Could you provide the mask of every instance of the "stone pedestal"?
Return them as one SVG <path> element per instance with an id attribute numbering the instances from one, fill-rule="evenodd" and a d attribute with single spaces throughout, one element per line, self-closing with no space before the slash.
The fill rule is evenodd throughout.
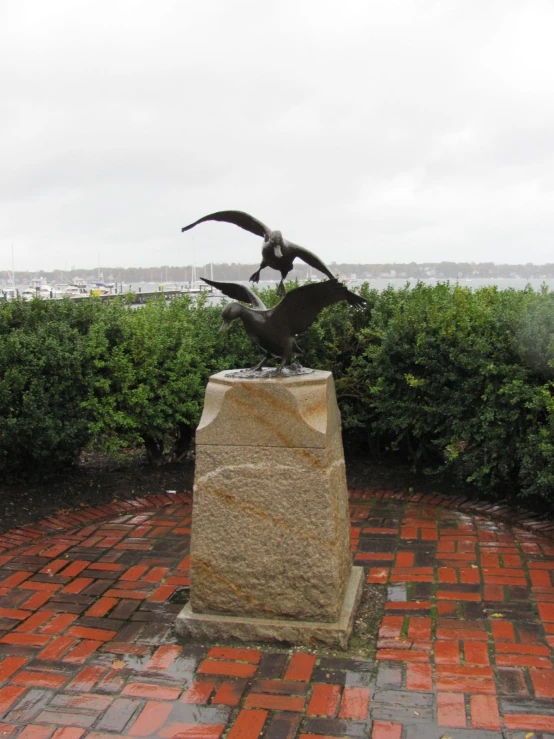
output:
<path id="1" fill-rule="evenodd" d="M 241 379 L 222 372 L 209 378 L 203 414 L 196 435 L 196 460 L 191 549 L 191 600 L 177 618 L 177 632 L 198 638 L 301 643 L 321 642 L 345 648 L 363 586 L 363 568 L 352 568 L 349 538 L 349 515 L 339 413 L 331 373 L 318 371 L 306 375 L 259 379 Z"/>

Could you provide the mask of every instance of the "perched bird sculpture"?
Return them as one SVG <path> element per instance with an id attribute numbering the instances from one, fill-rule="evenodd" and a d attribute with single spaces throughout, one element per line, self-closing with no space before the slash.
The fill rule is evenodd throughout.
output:
<path id="1" fill-rule="evenodd" d="M 281 359 L 281 363 L 276 372 L 281 373 L 284 367 L 291 362 L 296 346 L 294 336 L 308 329 L 323 308 L 344 300 L 357 309 L 363 308 L 367 303 L 364 298 L 350 291 L 335 278 L 318 283 L 307 284 L 291 290 L 284 297 L 275 307 L 267 309 L 261 299 L 247 287 L 236 283 L 218 282 L 202 278 L 207 283 L 217 288 L 225 295 L 235 300 L 248 303 L 253 307 L 248 307 L 237 302 L 228 303 L 223 309 L 221 331 L 225 329 L 231 321 L 240 318 L 250 339 L 264 351 L 265 356 L 253 370 L 261 370 L 268 359 L 273 356 Z"/>
<path id="2" fill-rule="evenodd" d="M 201 223 L 208 221 L 220 221 L 234 224 L 254 234 L 264 238 L 262 249 L 262 261 L 259 268 L 249 279 L 254 282 L 258 282 L 260 278 L 260 271 L 266 267 L 271 267 L 281 273 L 281 281 L 278 288 L 278 295 L 285 296 L 285 290 L 283 282 L 287 275 L 293 268 L 293 261 L 297 257 L 315 269 L 322 272 L 332 280 L 334 276 L 322 261 L 314 254 L 306 249 L 284 239 L 280 231 L 270 229 L 260 221 L 245 212 L 232 210 L 209 214 L 182 228 L 182 232 L 189 230 Z"/>

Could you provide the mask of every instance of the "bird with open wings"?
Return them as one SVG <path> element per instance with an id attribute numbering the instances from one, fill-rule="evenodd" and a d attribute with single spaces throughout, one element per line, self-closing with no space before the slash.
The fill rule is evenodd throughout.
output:
<path id="1" fill-rule="evenodd" d="M 205 216 L 182 228 L 182 233 L 189 230 L 201 223 L 209 221 L 217 221 L 230 223 L 265 239 L 262 245 L 262 261 L 259 268 L 249 279 L 254 282 L 259 282 L 261 270 L 267 267 L 271 267 L 281 273 L 281 281 L 278 287 L 279 295 L 285 296 L 284 280 L 293 268 L 294 259 L 299 258 L 307 264 L 333 280 L 334 275 L 318 257 L 310 251 L 283 238 L 281 231 L 269 229 L 266 225 L 252 216 L 242 211 L 230 210 L 216 212 Z"/>
<path id="2" fill-rule="evenodd" d="M 296 346 L 295 336 L 307 330 L 325 307 L 344 300 L 357 309 L 361 309 L 368 303 L 364 298 L 350 291 L 335 278 L 323 282 L 306 284 L 290 290 L 275 307 L 267 309 L 261 298 L 247 287 L 238 283 L 218 282 L 203 278 L 205 282 L 220 290 L 224 295 L 239 302 L 233 302 L 226 305 L 222 313 L 223 322 L 220 330 L 224 330 L 232 320 L 240 318 L 249 337 L 264 353 L 262 360 L 254 369 L 260 371 L 271 356 L 281 358 L 281 364 L 276 372 L 281 372 L 286 365 L 291 363 Z M 246 302 L 249 306 L 241 304 Z"/>

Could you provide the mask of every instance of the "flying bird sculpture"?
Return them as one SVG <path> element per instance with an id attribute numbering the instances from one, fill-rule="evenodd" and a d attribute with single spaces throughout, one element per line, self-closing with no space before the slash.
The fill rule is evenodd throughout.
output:
<path id="1" fill-rule="evenodd" d="M 285 296 L 285 290 L 283 282 L 287 275 L 293 268 L 293 262 L 295 258 L 299 258 L 310 266 L 326 275 L 332 280 L 334 276 L 322 261 L 313 253 L 283 238 L 282 233 L 277 230 L 271 230 L 259 220 L 242 211 L 230 210 L 217 212 L 207 215 L 182 228 L 182 232 L 189 230 L 201 223 L 209 221 L 220 221 L 234 224 L 256 235 L 264 238 L 262 249 L 262 261 L 259 268 L 249 279 L 254 282 L 258 282 L 260 278 L 260 271 L 266 267 L 271 267 L 281 273 L 281 281 L 278 287 L 278 295 Z"/>
<path id="2" fill-rule="evenodd" d="M 247 287 L 236 283 L 218 282 L 202 278 L 207 283 L 219 289 L 224 295 L 253 307 L 248 307 L 238 302 L 229 303 L 223 309 L 222 315 L 223 321 L 220 331 L 225 329 L 232 320 L 240 318 L 250 339 L 264 351 L 264 357 L 253 370 L 261 370 L 268 359 L 273 356 L 281 359 L 281 363 L 276 372 L 281 373 L 284 367 L 291 362 L 296 347 L 295 336 L 307 330 L 317 317 L 323 308 L 344 300 L 357 309 L 363 308 L 367 303 L 364 298 L 350 291 L 335 278 L 318 283 L 307 284 L 291 290 L 284 297 L 275 307 L 267 309 L 261 299 Z"/>

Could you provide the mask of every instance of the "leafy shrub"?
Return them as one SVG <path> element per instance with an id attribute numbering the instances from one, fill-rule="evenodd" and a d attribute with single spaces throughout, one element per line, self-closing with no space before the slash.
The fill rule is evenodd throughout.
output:
<path id="1" fill-rule="evenodd" d="M 50 472 L 75 463 L 82 449 L 89 440 L 88 423 L 81 406 L 88 393 L 87 367 L 84 361 L 85 331 L 93 317 L 89 306 L 78 306 L 67 301 L 59 303 L 46 303 L 35 299 L 29 305 L 17 300 L 3 305 L 0 311 L 0 451 L 0 469 L 13 474 L 29 474 Z"/>
<path id="2" fill-rule="evenodd" d="M 201 414 L 207 380 L 212 373 L 234 366 L 240 366 L 244 359 L 255 356 L 251 343 L 237 325 L 223 337 L 218 333 L 221 317 L 221 308 L 208 305 L 204 295 L 196 299 L 185 296 L 167 303 L 161 295 L 151 300 L 139 310 L 130 310 L 121 303 L 108 305 L 91 330 L 87 351 L 94 369 L 86 405 L 91 417 L 91 431 L 96 447 L 111 452 L 139 443 L 144 444 L 150 462 L 156 466 L 167 460 L 184 458 L 188 450 Z"/>
<path id="3" fill-rule="evenodd" d="M 438 475 L 446 472 L 485 491 L 512 489 L 548 498 L 554 495 L 554 295 L 546 290 L 500 291 L 492 286 L 475 291 L 449 283 L 430 286 L 421 284 L 399 290 L 390 288 L 381 293 L 362 287 L 369 306 L 358 313 L 342 302 L 323 311 L 308 332 L 298 337 L 302 364 L 333 371 L 342 418 L 345 443 L 363 453 L 384 454 L 411 461 L 415 469 Z M 218 333 L 222 308 L 185 296 L 167 303 L 161 296 L 135 311 L 124 300 L 72 302 L 13 302 L 0 305 L 0 469 L 49 471 L 74 462 L 87 443 L 112 453 L 142 443 L 152 464 L 185 456 L 201 413 L 206 383 L 212 372 L 257 364 L 261 355 L 237 321 L 223 334 Z M 260 295 L 269 307 L 278 301 L 276 290 L 263 290 Z"/>
<path id="4" fill-rule="evenodd" d="M 152 300 L 138 310 L 130 310 L 121 303 L 110 303 L 90 333 L 87 351 L 95 370 L 91 379 L 90 393 L 86 406 L 91 416 L 91 430 L 97 447 L 114 452 L 126 446 L 143 443 L 152 464 L 160 464 L 166 456 L 168 442 L 174 446 L 169 456 L 181 456 L 186 453 L 192 435 L 191 430 L 198 420 L 202 393 L 208 373 L 205 364 L 211 353 L 208 345 L 206 353 L 200 350 L 201 343 L 207 338 L 206 325 L 198 322 L 189 297 L 167 304 L 162 296 Z"/>
<path id="5" fill-rule="evenodd" d="M 367 434 L 370 446 L 392 450 L 411 460 L 415 468 L 437 473 L 449 470 L 459 479 L 491 492 L 500 484 L 521 485 L 528 490 L 537 458 L 531 454 L 529 436 L 538 434 L 542 440 L 543 480 L 548 480 L 548 445 L 554 439 L 537 406 L 537 389 L 541 400 L 552 395 L 552 387 L 544 384 L 545 375 L 552 377 L 551 342 L 545 341 L 546 351 L 536 342 L 530 359 L 529 326 L 538 335 L 547 335 L 552 317 L 552 296 L 546 293 L 537 294 L 532 291 L 499 291 L 491 286 L 476 291 L 443 283 L 432 287 L 420 283 L 412 290 L 387 290 L 378 299 L 368 325 L 361 332 L 362 351 L 353 363 L 352 377 L 360 398 L 351 410 L 356 426 Z M 526 473 L 522 476 L 522 448 L 526 450 Z M 543 484 L 541 494 L 549 493 Z"/>

